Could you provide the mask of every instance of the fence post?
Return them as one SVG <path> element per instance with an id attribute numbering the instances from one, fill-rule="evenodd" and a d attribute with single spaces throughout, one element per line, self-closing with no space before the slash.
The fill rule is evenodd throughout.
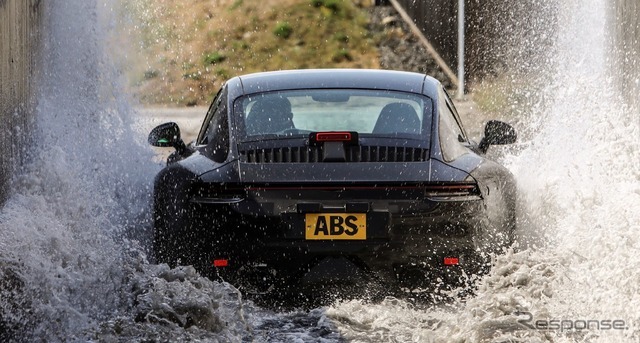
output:
<path id="1" fill-rule="evenodd" d="M 458 0 L 458 84 L 457 99 L 461 101 L 464 97 L 465 85 L 465 65 L 464 67 L 465 59 L 464 53 L 465 51 L 465 17 L 464 0 Z"/>

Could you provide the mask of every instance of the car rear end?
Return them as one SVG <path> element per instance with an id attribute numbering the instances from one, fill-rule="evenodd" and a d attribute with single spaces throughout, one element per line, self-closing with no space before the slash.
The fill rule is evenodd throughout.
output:
<path id="1" fill-rule="evenodd" d="M 224 232 L 217 232 L 211 258 L 221 274 L 246 282 L 255 279 L 255 291 L 267 291 L 272 284 L 269 280 L 296 280 L 304 283 L 355 282 L 363 276 L 387 281 L 397 281 L 408 288 L 427 287 L 444 278 L 452 282 L 464 271 L 474 274 L 479 266 L 476 239 L 484 220 L 482 195 L 474 179 L 466 172 L 431 158 L 433 101 L 423 94 L 397 91 L 362 89 L 297 89 L 245 95 L 234 102 L 234 124 L 239 138 L 233 148 L 238 160 L 229 166 L 240 177 L 237 183 L 215 184 L 217 170 L 202 176 L 202 184 L 195 187 L 198 191 L 192 201 L 202 207 L 205 213 L 225 213 L 227 224 Z M 221 203 L 220 199 L 236 199 Z"/>

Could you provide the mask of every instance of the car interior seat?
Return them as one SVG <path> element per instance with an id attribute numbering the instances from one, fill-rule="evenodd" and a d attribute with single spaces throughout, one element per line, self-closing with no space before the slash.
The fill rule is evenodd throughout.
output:
<path id="1" fill-rule="evenodd" d="M 291 105 L 288 99 L 284 98 L 264 98 L 256 101 L 253 105 L 246 119 L 246 131 L 248 135 L 256 135 L 273 133 L 277 133 L 284 130 L 294 128 L 292 118 Z"/>
<path id="2" fill-rule="evenodd" d="M 390 103 L 383 107 L 377 120 L 372 133 L 385 134 L 398 133 L 421 134 L 421 125 L 419 117 L 415 110 L 411 105 L 404 103 Z"/>

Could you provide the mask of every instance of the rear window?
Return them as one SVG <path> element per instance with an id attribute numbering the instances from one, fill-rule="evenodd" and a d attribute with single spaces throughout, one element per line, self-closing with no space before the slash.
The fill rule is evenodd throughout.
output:
<path id="1" fill-rule="evenodd" d="M 254 94 L 240 98 L 236 101 L 234 110 L 245 141 L 306 136 L 311 132 L 330 131 L 355 131 L 362 135 L 393 137 L 400 137 L 412 139 L 426 139 L 429 131 L 425 123 L 430 122 L 431 116 L 431 99 L 418 94 L 388 91 L 341 89 L 308 89 Z"/>

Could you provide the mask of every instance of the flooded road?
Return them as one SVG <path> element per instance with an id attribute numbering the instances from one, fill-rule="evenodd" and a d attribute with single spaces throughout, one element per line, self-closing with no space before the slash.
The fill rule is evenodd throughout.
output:
<path id="1" fill-rule="evenodd" d="M 549 85 L 539 94 L 533 94 L 536 117 L 529 120 L 517 149 L 500 151 L 501 158 L 517 178 L 520 190 L 519 246 L 515 250 L 496 257 L 493 271 L 480 281 L 476 295 L 438 306 L 415 306 L 404 300 L 388 299 L 374 305 L 363 300 L 340 301 L 323 308 L 277 313 L 244 300 L 233 286 L 204 279 L 187 266 L 173 270 L 150 263 L 150 196 L 153 177 L 161 167 L 139 127 L 139 116 L 128 95 L 120 92 L 119 74 L 107 56 L 106 45 L 110 26 L 115 24 L 110 1 L 50 1 L 45 12 L 49 35 L 44 38 L 43 69 L 36 127 L 28 163 L 14 180 L 12 195 L 0 212 L 1 324 L 3 341 L 72 341 L 337 342 L 627 342 L 640 341 L 640 273 L 640 237 L 640 130 L 637 110 L 623 106 L 610 78 L 605 13 L 606 0 L 557 0 L 561 26 L 558 33 L 558 47 L 551 61 Z"/>

